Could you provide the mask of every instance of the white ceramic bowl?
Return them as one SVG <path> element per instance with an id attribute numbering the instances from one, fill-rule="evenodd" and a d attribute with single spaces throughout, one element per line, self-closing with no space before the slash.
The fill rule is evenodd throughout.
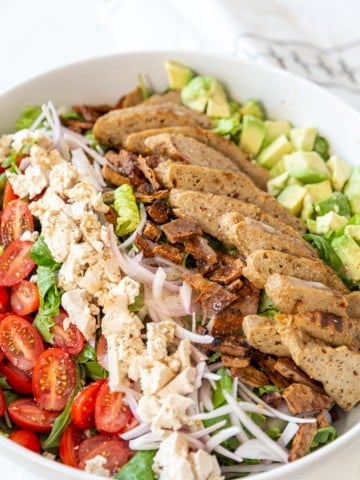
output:
<path id="1" fill-rule="evenodd" d="M 114 102 L 123 94 L 134 88 L 137 82 L 137 75 L 142 72 L 157 91 L 166 87 L 166 76 L 163 66 L 164 59 L 173 59 L 188 65 L 200 73 L 212 75 L 223 81 L 233 98 L 241 100 L 253 97 L 263 100 L 270 117 L 287 119 L 297 126 L 317 126 L 322 134 L 330 139 L 333 152 L 354 165 L 360 161 L 360 113 L 319 87 L 282 71 L 257 66 L 232 59 L 198 54 L 165 51 L 161 52 L 126 54 L 94 59 L 67 66 L 47 73 L 14 88 L 0 97 L 0 133 L 13 131 L 15 120 L 25 104 L 37 104 L 51 99 L 56 106 L 85 102 L 94 104 L 99 103 Z M 268 472 L 251 476 L 251 480 L 339 480 L 360 480 L 360 405 L 342 418 L 338 425 L 340 436 L 336 441 L 298 461 Z M 0 436 L 0 466 L 6 461 L 12 468 L 5 477 L 1 471 L 1 477 L 32 480 L 38 479 L 67 480 L 99 478 L 46 459 L 23 448 Z"/>

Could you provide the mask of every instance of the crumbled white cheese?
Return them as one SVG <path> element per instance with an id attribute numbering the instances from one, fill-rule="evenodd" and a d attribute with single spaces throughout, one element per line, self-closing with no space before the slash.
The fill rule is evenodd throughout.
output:
<path id="1" fill-rule="evenodd" d="M 107 462 L 107 460 L 104 456 L 100 455 L 97 455 L 85 461 L 85 472 L 92 474 L 110 478 L 110 472 L 108 469 L 104 468 L 104 466 Z"/>
<path id="2" fill-rule="evenodd" d="M 187 395 L 193 392 L 195 387 L 196 370 L 195 367 L 188 366 L 182 371 L 172 380 L 164 386 L 161 390 L 157 391 L 157 395 L 162 398 L 164 398 L 170 394 L 175 393 L 179 395 Z"/>
<path id="3" fill-rule="evenodd" d="M 39 236 L 39 232 L 35 231 L 32 232 L 28 230 L 27 230 L 21 235 L 20 240 L 23 241 L 29 241 L 36 242 Z"/>
<path id="4" fill-rule="evenodd" d="M 199 450 L 195 452 L 190 452 L 189 457 L 190 462 L 192 465 L 196 480 L 221 480 L 224 478 L 221 474 L 220 467 L 217 460 L 215 456 L 210 454 L 203 450 Z"/>
<path id="5" fill-rule="evenodd" d="M 165 386 L 168 382 L 174 378 L 175 374 L 172 369 L 163 363 L 155 359 L 149 368 L 140 368 L 140 378 L 141 388 L 145 396 L 146 395 L 152 395 L 156 393 Z"/>
<path id="6" fill-rule="evenodd" d="M 77 289 L 63 293 L 61 300 L 62 306 L 68 315 L 67 321 L 77 326 L 87 340 L 91 339 L 95 336 L 96 328 L 96 319 L 94 315 L 94 311 L 92 311 L 89 296 L 85 290 L 81 289 Z"/>
<path id="7" fill-rule="evenodd" d="M 149 323 L 147 326 L 147 349 L 148 355 L 152 358 L 159 360 L 163 360 L 167 357 L 168 353 L 167 349 L 170 344 L 174 341 L 175 330 L 175 326 L 174 322 L 168 321 L 163 321 L 158 323 Z"/>
<path id="8" fill-rule="evenodd" d="M 167 397 L 163 398 L 156 397 L 155 395 L 149 396 L 142 396 L 139 401 L 138 408 L 138 412 L 143 421 L 150 423 L 153 431 L 158 431 L 164 429 L 178 430 L 184 425 L 188 425 L 191 423 L 187 414 L 188 408 L 193 405 L 193 399 L 173 393 L 170 393 Z"/>

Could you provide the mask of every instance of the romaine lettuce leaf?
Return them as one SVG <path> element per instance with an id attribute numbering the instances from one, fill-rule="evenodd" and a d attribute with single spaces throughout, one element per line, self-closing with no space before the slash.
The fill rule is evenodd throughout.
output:
<path id="1" fill-rule="evenodd" d="M 117 188 L 114 193 L 114 202 L 113 206 L 118 216 L 117 221 L 115 232 L 118 236 L 122 237 L 132 233 L 136 228 L 140 221 L 140 216 L 139 209 L 136 203 L 136 200 L 131 187 L 125 184 Z"/>

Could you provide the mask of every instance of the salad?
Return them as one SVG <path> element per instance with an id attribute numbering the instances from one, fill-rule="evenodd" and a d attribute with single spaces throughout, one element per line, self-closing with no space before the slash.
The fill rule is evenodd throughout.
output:
<path id="1" fill-rule="evenodd" d="M 11 440 L 49 458 L 90 473 L 123 480 L 140 479 L 233 479 L 271 470 L 306 455 L 337 438 L 336 420 L 360 401 L 359 305 L 360 265 L 360 167 L 352 167 L 331 152 L 329 142 L 312 127 L 293 127 L 289 121 L 268 119 L 261 103 L 252 99 L 241 104 L 229 98 L 221 83 L 213 77 L 198 75 L 188 67 L 171 61 L 165 63 L 169 87 L 164 93 L 151 93 L 140 76 L 139 86 L 112 105 L 77 105 L 57 108 L 51 103 L 27 107 L 17 122 L 16 132 L 0 137 L 2 211 L 0 227 L 0 432 Z"/>

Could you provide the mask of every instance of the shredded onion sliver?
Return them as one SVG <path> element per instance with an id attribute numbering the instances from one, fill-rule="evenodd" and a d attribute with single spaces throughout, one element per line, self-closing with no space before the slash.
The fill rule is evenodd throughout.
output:
<path id="1" fill-rule="evenodd" d="M 187 339 L 195 343 L 209 344 L 213 342 L 214 341 L 214 337 L 210 335 L 203 335 L 194 333 L 184 328 L 179 325 L 176 325 L 175 334 L 178 338 L 185 339 Z"/>
<path id="2" fill-rule="evenodd" d="M 299 427 L 300 426 L 295 423 L 289 422 L 283 431 L 277 442 L 280 446 L 285 447 L 292 439 L 296 433 Z"/>
<path id="3" fill-rule="evenodd" d="M 120 434 L 120 438 L 121 438 L 126 441 L 134 439 L 146 433 L 150 430 L 150 425 L 147 423 L 142 423 L 130 430 L 122 434 Z"/>
<path id="4" fill-rule="evenodd" d="M 279 455 L 272 450 L 269 446 L 260 440 L 256 438 L 249 440 L 238 447 L 235 452 L 236 454 L 245 458 L 253 459 L 258 460 L 264 460 L 279 461 Z"/>
<path id="5" fill-rule="evenodd" d="M 231 438 L 235 436 L 239 433 L 240 429 L 235 426 L 231 426 L 233 427 L 226 428 L 221 430 L 221 431 L 214 435 L 209 438 L 209 439 L 206 443 L 206 449 L 210 452 L 216 448 L 219 445 L 230 438 Z"/>
<path id="6" fill-rule="evenodd" d="M 140 216 L 140 220 L 139 224 L 134 232 L 123 242 L 119 244 L 119 249 L 124 249 L 133 244 L 135 240 L 136 236 L 142 232 L 146 222 L 147 217 L 144 205 L 140 202 L 139 208 Z"/>
<path id="7" fill-rule="evenodd" d="M 222 420 L 222 421 L 215 423 L 215 424 L 203 429 L 192 432 L 188 435 L 190 435 L 195 438 L 201 438 L 212 433 L 220 428 L 221 428 L 226 425 L 226 420 Z"/>

